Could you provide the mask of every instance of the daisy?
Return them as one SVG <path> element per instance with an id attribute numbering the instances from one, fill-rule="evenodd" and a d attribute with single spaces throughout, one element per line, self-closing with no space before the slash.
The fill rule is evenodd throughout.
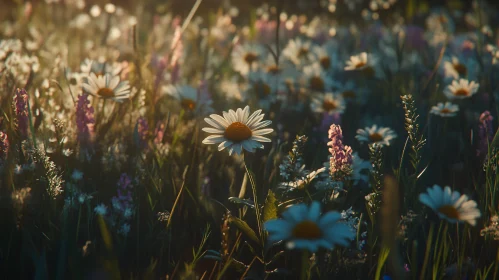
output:
<path id="1" fill-rule="evenodd" d="M 450 60 L 451 61 L 444 61 L 443 65 L 444 67 L 444 73 L 445 77 L 450 77 L 454 79 L 458 79 L 460 77 L 466 77 L 468 71 L 466 66 L 459 61 L 457 57 L 453 56 L 452 56 Z"/>
<path id="2" fill-rule="evenodd" d="M 311 172 L 303 178 L 296 181 L 289 182 L 283 183 L 282 182 L 281 187 L 286 188 L 299 189 L 303 189 L 313 181 L 317 176 L 318 175 L 325 171 L 326 169 L 327 168 L 323 167 L 319 169 Z"/>
<path id="3" fill-rule="evenodd" d="M 366 142 L 371 143 L 377 143 L 383 146 L 389 146 L 391 141 L 392 140 L 397 137 L 396 133 L 388 127 L 377 127 L 377 125 L 373 125 L 371 128 L 367 127 L 364 129 L 358 129 L 355 137 L 358 141 L 362 143 Z"/>
<path id="4" fill-rule="evenodd" d="M 458 81 L 459 80 L 454 80 L 451 85 L 448 86 L 444 91 L 445 96 L 451 100 L 456 99 L 463 99 L 468 98 L 477 93 L 479 86 L 479 84 L 472 81 L 471 82 L 465 79 L 461 79 Z"/>
<path id="5" fill-rule="evenodd" d="M 419 198 L 420 202 L 429 207 L 436 212 L 440 218 L 445 219 L 450 222 L 466 222 L 473 226 L 476 224 L 476 219 L 481 216 L 480 210 L 476 208 L 478 204 L 474 201 L 469 199 L 467 195 L 460 195 L 460 193 L 456 191 L 452 191 L 450 187 L 446 186 L 443 190 L 439 185 L 435 185 L 431 188 L 427 188 L 427 193 L 420 194 Z"/>
<path id="6" fill-rule="evenodd" d="M 312 99 L 311 106 L 312 111 L 319 113 L 326 113 L 330 115 L 337 113 L 343 113 L 345 109 L 345 104 L 344 100 L 340 95 L 336 95 L 332 93 L 323 94 L 317 95 Z"/>
<path id="7" fill-rule="evenodd" d="M 209 97 L 198 94 L 198 89 L 188 85 L 176 86 L 173 85 L 163 86 L 163 91 L 164 93 L 173 97 L 179 101 L 181 107 L 184 111 L 193 112 L 198 112 L 202 111 L 206 113 L 211 113 L 213 110 L 211 106 L 213 102 Z"/>
<path id="8" fill-rule="evenodd" d="M 297 204 L 290 207 L 282 214 L 283 219 L 276 219 L 268 221 L 264 224 L 265 228 L 269 233 L 268 238 L 270 242 L 276 242 L 281 240 L 285 240 L 287 249 L 303 249 L 312 252 L 316 252 L 320 246 L 327 249 L 333 249 L 335 245 L 348 246 L 350 241 L 355 237 L 355 233 L 353 229 L 341 221 L 341 214 L 335 211 L 329 212 L 321 216 L 320 210 L 321 206 L 319 202 L 315 201 L 309 207 L 304 204 Z"/>
<path id="9" fill-rule="evenodd" d="M 459 110 L 459 109 L 458 105 L 453 104 L 449 102 L 445 102 L 445 104 L 443 103 L 439 103 L 431 108 L 430 113 L 441 116 L 442 117 L 451 117 L 456 116 L 456 115 Z"/>
<path id="10" fill-rule="evenodd" d="M 260 45 L 252 44 L 246 44 L 242 45 L 237 45 L 234 49 L 231 55 L 232 64 L 235 71 L 239 72 L 242 75 L 246 75 L 253 70 L 257 68 L 261 60 L 264 53 L 264 49 Z"/>
<path id="11" fill-rule="evenodd" d="M 277 95 L 282 92 L 286 90 L 285 81 L 281 75 L 275 75 L 263 72 L 264 71 L 259 71 L 255 72 L 248 73 L 248 78 L 250 82 L 247 88 L 246 93 L 246 98 L 256 97 L 261 108 L 269 109 L 271 104 L 273 104 L 277 99 Z"/>
<path id="12" fill-rule="evenodd" d="M 103 76 L 97 76 L 92 72 L 88 77 L 86 81 L 82 85 L 84 90 L 90 94 L 104 99 L 111 99 L 118 102 L 122 102 L 124 100 L 129 98 L 131 90 L 128 81 L 120 81 L 120 77 L 107 73 Z"/>
<path id="13" fill-rule="evenodd" d="M 315 60 L 314 52 L 313 54 L 312 49 L 312 43 L 309 41 L 303 41 L 299 38 L 288 41 L 287 46 L 283 49 L 282 53 L 284 57 L 286 57 L 289 61 L 293 62 L 297 66 L 302 66 L 307 63 L 309 63 Z"/>
<path id="14" fill-rule="evenodd" d="M 271 124 L 271 121 L 262 121 L 264 114 L 260 114 L 262 110 L 258 110 L 250 115 L 249 106 L 247 106 L 243 109 L 239 108 L 235 111 L 230 109 L 228 112 L 223 111 L 223 117 L 216 114 L 211 114 L 209 118 L 204 119 L 211 127 L 201 129 L 206 132 L 216 134 L 209 136 L 203 140 L 202 144 L 219 144 L 218 149 L 220 151 L 228 147 L 229 155 L 235 153 L 240 155 L 243 149 L 250 152 L 255 152 L 256 147 L 262 149 L 265 147 L 259 142 L 270 142 L 272 141 L 268 138 L 262 136 L 274 132 L 271 128 L 262 129 Z"/>
<path id="15" fill-rule="evenodd" d="M 315 63 L 303 68 L 303 81 L 306 87 L 314 91 L 318 92 L 322 92 L 330 90 L 333 83 L 332 79 L 328 76 L 326 72 L 321 68 L 319 64 Z"/>
<path id="16" fill-rule="evenodd" d="M 336 58 L 333 54 L 329 53 L 327 49 L 324 47 L 316 46 L 313 48 L 313 52 L 317 59 L 320 65 L 325 71 L 329 71 L 333 69 L 334 66 L 332 62 L 336 60 Z"/>
<path id="17" fill-rule="evenodd" d="M 367 74 L 371 76 L 375 75 L 376 74 L 375 67 L 377 62 L 377 58 L 370 54 L 365 53 L 367 52 L 363 52 L 358 55 L 352 56 L 350 58 L 346 63 L 346 65 L 344 68 L 345 71 L 363 71 Z"/>

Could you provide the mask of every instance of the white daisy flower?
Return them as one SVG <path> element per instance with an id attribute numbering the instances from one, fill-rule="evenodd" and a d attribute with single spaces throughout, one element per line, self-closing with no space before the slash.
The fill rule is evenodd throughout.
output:
<path id="1" fill-rule="evenodd" d="M 304 204 L 297 204 L 290 207 L 282 214 L 283 219 L 276 219 L 268 221 L 264 224 L 265 229 L 269 232 L 268 240 L 271 242 L 276 242 L 281 240 L 285 240 L 287 249 L 303 249 L 312 252 L 316 252 L 320 246 L 327 249 L 333 249 L 335 245 L 348 246 L 350 242 L 355 236 L 355 231 L 345 223 L 341 222 L 341 214 L 335 211 L 329 212 L 321 216 L 320 210 L 321 206 L 319 202 L 315 201 L 309 207 Z"/>
<path id="2" fill-rule="evenodd" d="M 259 71 L 255 72 L 251 72 L 247 75 L 250 82 L 248 87 L 246 87 L 246 99 L 250 99 L 254 96 L 258 101 L 259 107 L 265 109 L 269 109 L 271 104 L 277 101 L 278 94 L 286 90 L 285 82 L 281 75 L 275 75 L 263 72 L 264 71 Z"/>
<path id="3" fill-rule="evenodd" d="M 131 90 L 128 81 L 120 81 L 120 77 L 118 76 L 107 73 L 103 76 L 96 76 L 93 72 L 89 74 L 87 80 L 82 84 L 85 91 L 94 96 L 106 99 L 111 99 L 118 102 L 122 102 L 124 100 L 129 98 Z"/>
<path id="4" fill-rule="evenodd" d="M 336 57 L 332 54 L 323 46 L 317 46 L 313 47 L 313 52 L 318 61 L 318 62 L 324 71 L 328 71 L 332 70 L 334 66 L 333 63 L 336 62 Z"/>
<path id="5" fill-rule="evenodd" d="M 392 140 L 397 137 L 396 133 L 388 127 L 377 127 L 377 125 L 373 125 L 371 128 L 367 127 L 364 129 L 358 129 L 355 137 L 359 142 L 364 143 L 364 142 L 371 143 L 376 143 L 380 144 L 384 146 L 389 146 Z"/>
<path id="6" fill-rule="evenodd" d="M 337 95 L 332 93 L 328 93 L 324 94 L 318 94 L 313 97 L 311 104 L 311 108 L 313 112 L 320 113 L 326 113 L 330 114 L 339 113 L 343 113 L 345 109 L 345 102 L 341 95 Z"/>
<path id="7" fill-rule="evenodd" d="M 282 55 L 292 62 L 297 66 L 302 66 L 315 60 L 315 56 L 312 50 L 312 45 L 311 41 L 303 41 L 299 38 L 289 41 L 286 47 L 282 50 Z"/>
<path id="8" fill-rule="evenodd" d="M 218 149 L 220 151 L 228 147 L 229 155 L 235 153 L 240 155 L 243 149 L 253 153 L 257 147 L 263 150 L 264 146 L 259 142 L 270 142 L 272 141 L 268 138 L 262 136 L 274 132 L 271 128 L 262 129 L 271 124 L 271 121 L 262 121 L 264 114 L 260 114 L 262 110 L 258 110 L 250 115 L 249 106 L 247 106 L 243 109 L 239 108 L 235 111 L 230 109 L 228 112 L 223 111 L 223 117 L 216 114 L 211 114 L 209 118 L 204 119 L 211 127 L 201 129 L 206 132 L 216 134 L 209 136 L 203 140 L 202 144 L 219 144 Z"/>
<path id="9" fill-rule="evenodd" d="M 255 44 L 246 44 L 242 45 L 237 45 L 232 52 L 231 57 L 233 69 L 238 72 L 242 75 L 246 75 L 250 72 L 258 68 L 258 66 L 262 59 L 265 52 L 264 48 L 262 46 Z"/>
<path id="10" fill-rule="evenodd" d="M 176 86 L 173 85 L 163 86 L 163 91 L 164 93 L 173 97 L 179 101 L 180 105 L 185 111 L 210 113 L 213 112 L 212 106 L 213 102 L 210 98 L 198 94 L 198 89 L 188 85 Z"/>
<path id="11" fill-rule="evenodd" d="M 473 226 L 476 224 L 476 219 L 481 216 L 480 210 L 477 207 L 477 203 L 474 201 L 469 199 L 467 195 L 460 195 L 460 193 L 456 191 L 452 191 L 448 185 L 443 190 L 439 185 L 435 185 L 431 188 L 427 188 L 427 193 L 420 194 L 419 201 L 429 207 L 437 213 L 440 218 L 448 220 L 450 222 L 466 222 Z"/>
<path id="12" fill-rule="evenodd" d="M 371 54 L 365 53 L 367 52 L 363 52 L 358 55 L 351 56 L 350 59 L 346 62 L 346 66 L 344 68 L 345 71 L 354 71 L 358 70 L 373 71 L 377 61 L 376 57 Z"/>
<path id="13" fill-rule="evenodd" d="M 326 170 L 326 169 L 327 168 L 323 167 L 319 169 L 314 171 L 313 171 L 308 174 L 303 178 L 296 181 L 282 183 L 280 188 L 285 188 L 302 189 L 304 188 L 314 180 L 317 176 L 318 175 Z"/>
<path id="14" fill-rule="evenodd" d="M 453 104 L 449 102 L 444 102 L 446 103 L 439 103 L 431 108 L 430 113 L 441 116 L 442 117 L 451 117 L 456 116 L 456 115 L 459 110 L 459 109 L 458 105 Z"/>
<path id="15" fill-rule="evenodd" d="M 477 93 L 479 86 L 479 84 L 472 81 L 471 82 L 465 79 L 460 79 L 459 81 L 457 80 L 452 81 L 452 84 L 447 87 L 444 91 L 445 96 L 451 100 L 456 99 L 463 99 L 468 98 Z"/>
<path id="16" fill-rule="evenodd" d="M 444 61 L 443 66 L 444 72 L 444 76 L 447 78 L 459 79 L 460 78 L 467 78 L 469 74 L 473 69 L 469 69 L 476 65 L 472 59 L 469 59 L 465 61 L 461 61 L 455 56 L 451 56 L 450 60 Z"/>
<path id="17" fill-rule="evenodd" d="M 322 92 L 329 91 L 333 85 L 333 81 L 321 67 L 318 63 L 314 63 L 314 64 L 307 66 L 303 68 L 303 82 L 305 87 L 317 92 Z"/>

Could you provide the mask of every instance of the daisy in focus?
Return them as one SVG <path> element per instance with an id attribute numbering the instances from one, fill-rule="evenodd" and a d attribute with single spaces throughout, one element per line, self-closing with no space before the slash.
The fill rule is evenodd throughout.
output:
<path id="1" fill-rule="evenodd" d="M 321 216 L 320 210 L 321 206 L 319 202 L 315 201 L 309 206 L 302 204 L 297 204 L 290 207 L 282 214 L 283 219 L 276 219 L 268 221 L 264 225 L 269 234 L 268 238 L 270 242 L 276 242 L 281 240 L 285 240 L 287 249 L 303 249 L 312 252 L 316 252 L 320 246 L 327 249 L 333 249 L 335 245 L 348 246 L 350 241 L 355 237 L 355 232 L 347 224 L 340 222 L 341 214 L 335 211 L 329 212 Z"/>
<path id="2" fill-rule="evenodd" d="M 446 103 L 439 103 L 431 108 L 430 113 L 441 116 L 442 117 L 451 117 L 456 116 L 456 115 L 459 110 L 459 109 L 458 105 L 453 104 L 449 102 L 444 102 Z"/>
<path id="3" fill-rule="evenodd" d="M 262 136 L 272 133 L 274 129 L 268 128 L 263 128 L 273 123 L 269 120 L 263 121 L 264 114 L 260 114 L 262 110 L 257 110 L 250 115 L 249 106 L 247 106 L 243 109 L 239 108 L 235 111 L 234 110 L 224 111 L 222 116 L 215 114 L 211 114 L 209 118 L 203 119 L 213 127 L 202 128 L 203 131 L 214 134 L 209 136 L 202 141 L 203 144 L 218 144 L 218 150 L 228 149 L 230 156 L 234 153 L 239 154 L 244 150 L 254 153 L 256 148 L 264 149 L 264 145 L 260 142 L 270 142 L 272 141 L 268 138 Z"/>
<path id="4" fill-rule="evenodd" d="M 345 104 L 344 100 L 340 95 L 336 95 L 332 93 L 328 93 L 324 94 L 320 94 L 315 96 L 312 100 L 311 104 L 311 108 L 314 112 L 319 113 L 328 113 L 329 115 L 337 113 L 343 113 L 345 109 Z"/>
<path id="5" fill-rule="evenodd" d="M 468 98 L 472 96 L 477 93 L 479 86 L 479 84 L 472 81 L 471 82 L 465 79 L 461 79 L 458 81 L 459 80 L 454 80 L 451 85 L 448 86 L 443 92 L 446 97 L 452 100 L 457 99 L 463 99 Z"/>
<path id="6" fill-rule="evenodd" d="M 103 76 L 96 76 L 93 72 L 89 74 L 87 80 L 83 84 L 83 89 L 92 95 L 105 99 L 111 99 L 118 102 L 122 102 L 124 100 L 129 98 L 131 90 L 128 81 L 120 81 L 120 76 L 112 75 L 108 73 Z"/>
<path id="7" fill-rule="evenodd" d="M 468 195 L 460 195 L 460 193 L 456 191 L 452 191 L 448 185 L 443 189 L 438 185 L 434 185 L 432 188 L 428 188 L 426 193 L 420 194 L 419 198 L 420 202 L 429 207 L 437 213 L 439 217 L 453 223 L 460 222 L 466 222 L 473 226 L 476 224 L 476 219 L 481 216 L 480 210 L 477 207 L 477 203 L 473 200 L 469 200 Z"/>
<path id="8" fill-rule="evenodd" d="M 371 127 L 367 127 L 364 129 L 358 129 L 355 137 L 358 141 L 362 143 L 366 142 L 370 144 L 371 143 L 375 143 L 379 144 L 383 146 L 388 146 L 392 143 L 390 142 L 397 137 L 396 133 L 388 127 L 378 127 L 376 124 Z"/>

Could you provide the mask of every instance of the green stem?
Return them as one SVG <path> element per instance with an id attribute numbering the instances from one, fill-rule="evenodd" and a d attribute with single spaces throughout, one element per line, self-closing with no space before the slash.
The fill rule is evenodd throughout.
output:
<path id="1" fill-rule="evenodd" d="M 250 172 L 250 171 L 247 166 L 246 161 L 243 154 L 243 156 L 244 166 L 252 187 L 253 196 L 255 212 L 256 212 L 256 217 L 259 233 L 259 235 L 262 242 L 263 240 L 263 234 L 261 217 L 260 208 L 257 198 L 257 192 L 256 185 L 254 181 L 253 177 Z"/>

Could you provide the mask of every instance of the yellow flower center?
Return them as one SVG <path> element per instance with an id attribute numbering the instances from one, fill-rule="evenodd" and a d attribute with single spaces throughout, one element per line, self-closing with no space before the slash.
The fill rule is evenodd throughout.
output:
<path id="1" fill-rule="evenodd" d="M 346 98 L 352 98 L 352 99 L 356 97 L 356 93 L 354 91 L 348 90 L 350 91 L 344 91 L 342 94 L 343 97 Z"/>
<path id="2" fill-rule="evenodd" d="M 337 106 L 336 102 L 329 100 L 324 100 L 322 105 L 323 109 L 327 112 L 334 110 L 338 107 Z"/>
<path id="3" fill-rule="evenodd" d="M 373 133 L 369 135 L 369 139 L 373 142 L 378 142 L 383 140 L 383 136 L 380 133 L 376 132 L 374 133 Z"/>
<path id="4" fill-rule="evenodd" d="M 317 239 L 321 238 L 323 234 L 322 231 L 316 223 L 311 221 L 305 220 L 295 225 L 295 226 L 292 231 L 292 235 L 294 238 L 301 239 L 306 239 L 310 240 Z"/>
<path id="5" fill-rule="evenodd" d="M 360 68 L 364 67 L 367 63 L 363 61 L 358 62 L 356 65 L 355 63 L 355 68 L 359 69 Z"/>
<path id="6" fill-rule="evenodd" d="M 191 111 L 195 109 L 196 105 L 196 103 L 195 101 L 191 99 L 186 98 L 181 100 L 181 105 L 183 109 Z"/>
<path id="7" fill-rule="evenodd" d="M 461 88 L 457 90 L 454 92 L 455 97 L 456 96 L 467 96 L 469 95 L 469 91 L 463 88 Z"/>
<path id="8" fill-rule="evenodd" d="M 246 63 L 251 65 L 254 62 L 258 60 L 258 55 L 254 53 L 250 52 L 248 52 L 244 57 L 244 59 Z"/>
<path id="9" fill-rule="evenodd" d="M 466 76 L 467 73 L 467 69 L 465 65 L 458 63 L 457 64 L 453 64 L 453 66 L 456 72 L 461 76 Z"/>
<path id="10" fill-rule="evenodd" d="M 325 69 L 329 69 L 330 67 L 331 60 L 329 60 L 331 59 L 327 56 L 320 58 L 320 63 L 323 68 Z"/>
<path id="11" fill-rule="evenodd" d="M 276 74 L 277 74 L 282 71 L 281 70 L 277 65 L 271 65 L 273 66 L 269 66 L 267 69 L 267 72 L 275 75 Z"/>
<path id="12" fill-rule="evenodd" d="M 442 114 L 446 114 L 451 113 L 451 110 L 447 108 L 444 108 L 440 111 Z"/>
<path id="13" fill-rule="evenodd" d="M 112 89 L 108 88 L 102 88 L 98 90 L 96 94 L 99 96 L 106 98 L 113 97 L 114 95 L 114 91 Z"/>
<path id="14" fill-rule="evenodd" d="M 325 84 L 323 80 L 320 76 L 312 76 L 309 81 L 310 87 L 311 89 L 319 91 L 323 91 L 325 88 Z"/>
<path id="15" fill-rule="evenodd" d="M 445 205 L 438 208 L 438 212 L 439 212 L 449 218 L 458 220 L 460 216 L 459 213 L 456 208 L 452 205 Z"/>
<path id="16" fill-rule="evenodd" d="M 304 47 L 303 47 L 299 49 L 297 56 L 301 58 L 302 57 L 308 54 L 309 53 L 309 49 Z"/>
<path id="17" fill-rule="evenodd" d="M 248 139 L 252 137 L 252 132 L 250 128 L 244 124 L 240 122 L 234 122 L 227 127 L 224 134 L 224 137 L 231 141 L 236 143 L 241 142 Z"/>

